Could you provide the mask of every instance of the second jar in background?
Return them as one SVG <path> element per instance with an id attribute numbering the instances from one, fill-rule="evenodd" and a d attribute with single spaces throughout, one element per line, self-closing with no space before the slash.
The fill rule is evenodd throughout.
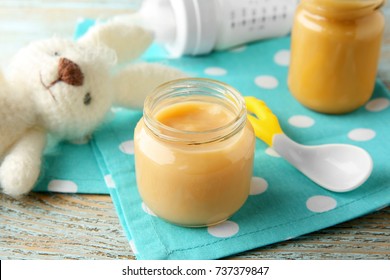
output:
<path id="1" fill-rule="evenodd" d="M 296 12 L 291 38 L 291 57 L 288 81 L 289 88 L 294 97 L 303 105 L 318 112 L 333 114 L 347 113 L 355 110 L 368 101 L 373 93 L 380 54 L 380 49 L 384 27 L 384 17 L 379 11 L 379 7 L 383 4 L 383 0 L 302 0 Z"/>

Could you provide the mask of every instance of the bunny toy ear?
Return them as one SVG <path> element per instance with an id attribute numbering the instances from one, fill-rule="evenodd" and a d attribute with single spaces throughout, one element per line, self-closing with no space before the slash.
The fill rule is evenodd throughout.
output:
<path id="1" fill-rule="evenodd" d="M 120 63 L 133 60 L 137 58 L 149 47 L 153 40 L 153 33 L 136 24 L 113 20 L 106 22 L 97 24 L 89 29 L 85 35 L 78 40 L 80 44 L 87 45 L 95 45 L 97 46 L 104 45 L 115 51 L 117 56 L 117 62 Z"/>

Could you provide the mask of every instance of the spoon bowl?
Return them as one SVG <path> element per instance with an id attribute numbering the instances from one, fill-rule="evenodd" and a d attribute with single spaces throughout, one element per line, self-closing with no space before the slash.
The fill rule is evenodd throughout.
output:
<path id="1" fill-rule="evenodd" d="M 307 146 L 296 143 L 284 134 L 279 134 L 274 136 L 273 148 L 276 152 L 314 182 L 326 189 L 336 192 L 347 192 L 355 189 L 365 182 L 371 174 L 373 166 L 373 162 L 370 155 L 363 149 L 354 145 L 340 144 L 330 144 L 314 146 Z"/>
<path id="2" fill-rule="evenodd" d="M 368 152 L 361 148 L 353 145 L 343 144 L 331 144 L 312 146 L 308 146 L 297 143 L 284 134 L 280 126 L 277 118 L 267 106 L 264 102 L 253 97 L 245 97 L 248 113 L 248 118 L 254 128 L 256 136 L 273 148 L 276 152 L 310 179 L 325 189 L 336 192 L 345 192 L 353 190 L 362 185 L 369 177 L 373 168 L 373 162 L 371 157 Z"/>

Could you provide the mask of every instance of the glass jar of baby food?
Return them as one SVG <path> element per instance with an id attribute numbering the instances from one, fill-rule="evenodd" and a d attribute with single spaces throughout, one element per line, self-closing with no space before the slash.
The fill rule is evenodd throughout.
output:
<path id="1" fill-rule="evenodd" d="M 136 126 L 134 139 L 135 145 L 135 164 L 138 189 L 143 201 L 158 217 L 178 225 L 196 227 L 212 225 L 224 221 L 234 214 L 244 203 L 249 195 L 253 164 L 255 137 L 251 124 L 247 121 L 245 101 L 238 91 L 226 84 L 214 80 L 190 78 L 177 80 L 161 85 L 145 100 L 143 117 Z"/>
<path id="2" fill-rule="evenodd" d="M 358 108 L 368 101 L 372 94 L 374 88 L 380 52 L 381 41 L 384 28 L 384 16 L 378 11 L 384 0 L 302 0 L 296 11 L 291 37 L 291 55 L 288 82 L 289 88 L 294 97 L 303 105 L 318 112 L 333 114 L 345 113 L 350 112 Z"/>

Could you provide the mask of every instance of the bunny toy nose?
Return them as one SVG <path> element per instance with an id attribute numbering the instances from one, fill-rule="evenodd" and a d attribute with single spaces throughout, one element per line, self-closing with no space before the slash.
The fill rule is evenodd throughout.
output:
<path id="1" fill-rule="evenodd" d="M 84 76 L 80 68 L 77 64 L 70 60 L 66 58 L 60 58 L 58 68 L 58 74 L 59 76 L 58 81 L 62 81 L 70 85 L 77 86 L 81 86 L 82 84 L 83 86 Z"/>

